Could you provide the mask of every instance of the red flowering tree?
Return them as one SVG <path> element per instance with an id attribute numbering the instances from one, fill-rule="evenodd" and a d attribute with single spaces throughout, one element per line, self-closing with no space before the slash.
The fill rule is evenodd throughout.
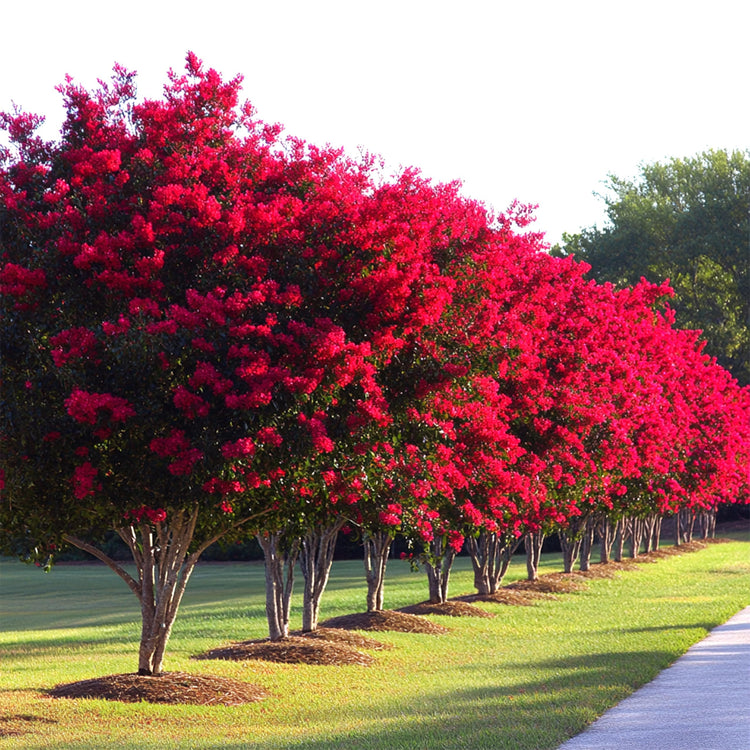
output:
<path id="1" fill-rule="evenodd" d="M 189 54 L 186 76 L 171 74 L 163 99 L 135 104 L 132 75 L 117 67 L 112 83 L 90 93 L 68 81 L 61 89 L 68 112 L 59 142 L 45 144 L 34 133 L 39 119 L 18 113 L 2 118 L 11 145 L 3 151 L 0 172 L 0 290 L 2 294 L 2 493 L 0 527 L 4 545 L 26 558 L 44 563 L 67 543 L 96 555 L 122 577 L 140 600 L 143 624 L 138 667 L 142 674 L 160 674 L 168 638 L 186 583 L 201 552 L 215 540 L 244 526 L 275 528 L 273 516 L 308 455 L 314 463 L 334 449 L 327 422 L 345 423 L 320 413 L 350 407 L 367 420 L 379 409 L 366 344 L 349 338 L 320 305 L 321 265 L 314 257 L 324 242 L 306 242 L 307 253 L 296 254 L 306 195 L 316 190 L 316 179 L 339 156 L 305 149 L 297 142 L 280 148 L 277 130 L 254 120 L 250 106 L 238 106 L 239 79 L 226 82 Z M 134 577 L 95 546 L 96 538 L 113 527 L 130 548 L 138 572 Z"/>

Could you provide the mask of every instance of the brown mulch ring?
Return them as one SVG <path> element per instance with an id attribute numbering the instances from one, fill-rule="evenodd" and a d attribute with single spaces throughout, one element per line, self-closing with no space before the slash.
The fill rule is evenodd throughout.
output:
<path id="1" fill-rule="evenodd" d="M 432 634 L 436 635 L 447 633 L 449 629 L 422 617 L 400 611 L 388 610 L 358 613 L 332 618 L 321 623 L 321 627 L 351 630 L 407 632 L 412 633 Z"/>
<path id="2" fill-rule="evenodd" d="M 514 606 L 531 606 L 536 602 L 542 599 L 557 599 L 554 595 L 532 590 L 512 590 L 504 587 L 493 593 L 487 594 L 475 594 L 455 597 L 455 601 L 476 602 L 484 602 Z"/>
<path id="3" fill-rule="evenodd" d="M 495 617 L 495 615 L 468 602 L 457 599 L 453 599 L 442 603 L 423 602 L 398 609 L 398 611 L 403 613 L 415 615 L 439 615 L 455 617 L 477 617 L 490 618 Z"/>
<path id="4" fill-rule="evenodd" d="M 352 665 L 369 666 L 375 661 L 374 657 L 355 648 L 348 643 L 297 635 L 292 635 L 272 642 L 269 638 L 248 641 L 217 648 L 195 657 L 197 659 L 217 659 L 239 661 L 254 659 L 280 663 L 289 663 L 315 665 Z"/>
<path id="5" fill-rule="evenodd" d="M 235 706 L 260 701 L 270 694 L 259 686 L 223 677 L 175 672 L 165 672 L 158 676 L 144 676 L 136 674 L 118 674 L 57 686 L 48 692 L 54 698 L 91 698 L 134 703 L 144 701 L 150 703 Z"/>
<path id="6" fill-rule="evenodd" d="M 392 648 L 392 644 L 386 644 L 369 637 L 354 632 L 343 628 L 323 627 L 318 627 L 316 630 L 307 632 L 297 631 L 292 632 L 290 635 L 341 643 L 354 647 L 375 650 L 383 650 Z"/>
<path id="7" fill-rule="evenodd" d="M 532 581 L 528 580 L 519 580 L 507 585 L 505 588 L 509 590 L 532 591 L 548 594 L 554 594 L 571 593 L 585 590 L 587 586 L 584 579 L 577 574 L 551 573 L 540 577 L 536 580 Z"/>

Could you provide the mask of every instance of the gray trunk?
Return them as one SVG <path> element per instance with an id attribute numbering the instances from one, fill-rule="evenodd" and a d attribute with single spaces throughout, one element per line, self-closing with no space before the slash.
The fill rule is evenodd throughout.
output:
<path id="1" fill-rule="evenodd" d="M 429 559 L 424 563 L 428 580 L 429 599 L 430 603 L 445 603 L 447 599 L 448 584 L 451 568 L 457 552 L 447 543 L 443 537 L 436 537 L 430 544 L 430 552 Z"/>
<path id="2" fill-rule="evenodd" d="M 586 526 L 586 519 L 580 516 L 570 519 L 568 526 L 559 530 L 558 535 L 562 551 L 564 572 L 571 573 L 580 553 L 584 530 Z"/>
<path id="3" fill-rule="evenodd" d="M 281 532 L 260 534 L 256 537 L 264 553 L 266 608 L 266 612 L 269 631 L 269 638 L 273 641 L 287 637 L 289 633 L 290 605 L 294 582 L 294 569 L 299 553 L 300 541 L 296 539 L 285 545 Z"/>
<path id="4" fill-rule="evenodd" d="M 692 510 L 686 508 L 681 510 L 678 514 L 682 528 L 683 537 L 686 543 L 692 542 L 693 533 L 695 521 L 695 515 Z"/>
<path id="5" fill-rule="evenodd" d="M 515 551 L 520 544 L 520 540 L 509 534 L 500 535 L 483 529 L 477 537 L 468 537 L 466 541 L 466 548 L 471 559 L 474 572 L 474 585 L 478 593 L 485 595 L 497 592 Z"/>
<path id="6" fill-rule="evenodd" d="M 616 536 L 617 524 L 613 525 L 609 518 L 605 516 L 600 521 L 597 528 L 600 546 L 600 562 L 604 564 L 609 562 L 612 552 Z"/>
<path id="7" fill-rule="evenodd" d="M 389 532 L 379 531 L 372 534 L 365 534 L 363 539 L 364 551 L 364 561 L 367 584 L 367 612 L 382 611 L 384 602 L 384 585 L 387 561 L 391 546 L 394 538 Z"/>
<path id="8" fill-rule="evenodd" d="M 627 527 L 628 523 L 627 519 L 623 518 L 618 520 L 615 528 L 613 550 L 613 559 L 617 562 L 622 562 L 623 557 L 624 543 L 627 531 Z"/>
<path id="9" fill-rule="evenodd" d="M 524 543 L 526 554 L 527 577 L 529 581 L 534 581 L 538 579 L 538 570 L 543 542 L 545 537 L 545 533 L 541 531 L 527 533 L 524 537 Z"/>
<path id="10" fill-rule="evenodd" d="M 632 517 L 629 522 L 630 534 L 630 557 L 634 559 L 638 557 L 643 539 L 644 535 L 644 521 L 640 518 Z"/>
<path id="11" fill-rule="evenodd" d="M 713 509 L 701 513 L 698 518 L 701 537 L 703 540 L 715 537 L 716 511 Z"/>
<path id="12" fill-rule="evenodd" d="M 299 556 L 300 566 L 304 580 L 302 626 L 303 632 L 310 632 L 317 629 L 320 604 L 330 573 L 337 535 L 344 524 L 344 520 L 338 520 L 329 526 L 320 526 L 307 532 L 303 537 Z"/>
<path id="13" fill-rule="evenodd" d="M 198 512 L 195 507 L 190 515 L 184 512 L 177 513 L 170 521 L 151 525 L 147 523 L 117 529 L 118 533 L 130 549 L 137 573 L 135 578 L 103 552 L 84 541 L 70 536 L 65 537 L 69 543 L 93 555 L 106 564 L 123 579 L 139 600 L 141 608 L 141 632 L 138 660 L 138 674 L 156 676 L 162 673 L 165 651 L 185 588 L 201 553 L 215 539 L 209 540 L 193 553 L 187 552 L 194 535 Z"/>
<path id="14" fill-rule="evenodd" d="M 590 570 L 591 557 L 594 541 L 596 527 L 596 523 L 593 517 L 589 517 L 586 522 L 581 544 L 580 559 L 579 569 L 584 572 Z"/>

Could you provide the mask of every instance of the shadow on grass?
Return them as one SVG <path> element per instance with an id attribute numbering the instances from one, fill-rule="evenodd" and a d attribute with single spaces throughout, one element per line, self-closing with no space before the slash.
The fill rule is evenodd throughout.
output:
<path id="1" fill-rule="evenodd" d="M 663 651 L 588 654 L 569 658 L 537 661 L 531 665 L 520 661 L 509 665 L 502 670 L 512 673 L 534 667 L 550 676 L 538 681 L 512 682 L 469 689 L 452 689 L 448 670 L 444 692 L 416 695 L 399 705 L 376 708 L 369 716 L 347 716 L 344 708 L 337 706 L 315 717 L 321 724 L 352 723 L 358 727 L 354 730 L 295 740 L 255 742 L 250 734 L 247 743 L 214 745 L 210 750 L 239 750 L 250 747 L 268 750 L 294 749 L 317 750 L 354 750 L 361 747 L 370 750 L 430 750 L 543 750 L 556 748 L 567 739 L 580 732 L 599 715 L 655 676 L 674 659 L 674 653 Z M 373 690 L 388 690 L 386 685 L 373 684 Z M 464 670 L 481 669 L 466 666 Z"/>
<path id="2" fill-rule="evenodd" d="M 699 622 L 690 622 L 682 624 L 662 625 L 643 627 L 623 627 L 614 628 L 610 631 L 602 631 L 602 636 L 612 632 L 625 633 L 641 633 L 654 632 L 677 631 L 688 631 L 700 628 L 708 632 L 717 626 L 718 623 L 708 622 L 701 623 Z"/>

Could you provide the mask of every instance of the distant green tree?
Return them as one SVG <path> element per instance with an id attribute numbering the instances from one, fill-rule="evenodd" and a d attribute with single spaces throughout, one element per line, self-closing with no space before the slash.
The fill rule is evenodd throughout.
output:
<path id="1" fill-rule="evenodd" d="M 562 246 L 554 247 L 553 254 L 574 256 L 592 265 L 590 275 L 599 282 L 610 281 L 618 285 L 633 285 L 643 276 L 654 283 L 669 279 L 676 293 L 673 303 L 678 327 L 703 330 L 707 350 L 743 384 L 750 383 L 750 164 L 750 151 L 710 150 L 692 157 L 641 166 L 641 174 L 634 182 L 609 175 L 605 200 L 609 222 L 604 228 L 590 227 L 577 234 L 564 234 Z"/>

